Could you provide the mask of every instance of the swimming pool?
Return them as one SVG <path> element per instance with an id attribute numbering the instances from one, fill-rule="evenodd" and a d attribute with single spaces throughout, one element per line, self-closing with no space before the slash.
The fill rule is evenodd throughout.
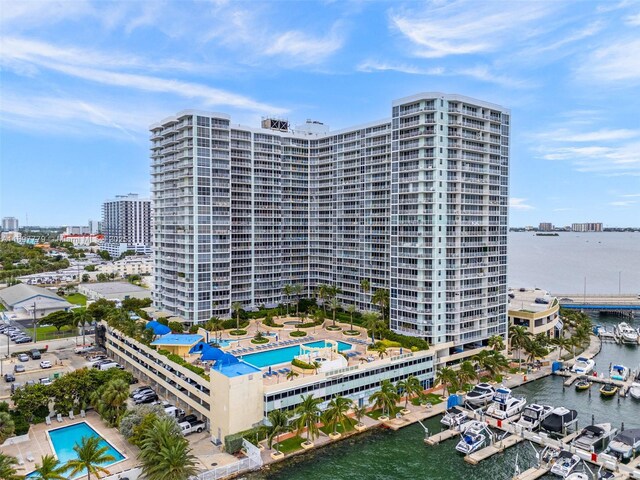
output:
<path id="1" fill-rule="evenodd" d="M 242 360 L 256 367 L 261 368 L 278 364 L 290 362 L 295 356 L 300 355 L 300 345 L 291 346 L 262 352 L 254 353 L 241 356 Z M 339 341 L 338 344 L 338 349 L 340 352 L 352 349 L 353 347 L 351 344 Z M 325 347 L 325 341 L 323 340 L 304 344 L 305 346 L 318 348 L 319 347 Z"/>
<path id="2" fill-rule="evenodd" d="M 105 452 L 116 459 L 100 466 L 106 467 L 126 459 L 123 455 L 104 439 L 90 426 L 85 422 L 80 423 L 51 430 L 47 432 L 53 449 L 60 463 L 63 464 L 72 459 L 78 458 L 73 448 L 75 445 L 80 443 L 83 437 L 97 437 L 101 439 L 99 447 L 107 446 L 109 451 Z M 77 477 L 86 476 L 86 471 Z"/>

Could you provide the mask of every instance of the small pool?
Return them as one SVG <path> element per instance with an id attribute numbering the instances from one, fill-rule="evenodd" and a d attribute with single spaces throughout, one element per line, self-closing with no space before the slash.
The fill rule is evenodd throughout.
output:
<path id="1" fill-rule="evenodd" d="M 107 446 L 109 451 L 105 452 L 116 459 L 100 466 L 106 467 L 121 461 L 126 458 L 102 437 L 90 426 L 85 422 L 80 423 L 51 430 L 47 432 L 57 459 L 63 464 L 72 459 L 77 458 L 76 453 L 73 448 L 75 445 L 80 443 L 83 437 L 97 437 L 101 440 L 99 444 L 100 447 Z M 77 478 L 86 476 L 86 472 L 79 474 Z"/>
<path id="2" fill-rule="evenodd" d="M 295 321 L 287 321 L 283 322 L 283 325 L 293 326 L 297 325 L 302 324 L 302 322 L 298 320 L 293 320 Z"/>
<path id="3" fill-rule="evenodd" d="M 300 355 L 300 344 L 292 346 L 266 351 L 241 356 L 242 360 L 256 367 L 260 368 L 290 362 L 295 356 Z M 352 349 L 353 347 L 351 344 L 340 341 L 338 342 L 338 349 L 340 352 Z M 325 341 L 323 340 L 304 344 L 305 346 L 318 348 L 319 347 L 325 347 Z"/>

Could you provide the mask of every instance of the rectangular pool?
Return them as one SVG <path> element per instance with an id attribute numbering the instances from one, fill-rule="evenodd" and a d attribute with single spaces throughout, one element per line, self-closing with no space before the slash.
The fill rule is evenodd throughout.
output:
<path id="1" fill-rule="evenodd" d="M 107 446 L 109 451 L 105 452 L 116 459 L 101 465 L 105 467 L 124 460 L 124 456 L 103 438 L 90 426 L 84 422 L 47 431 L 54 451 L 61 465 L 72 459 L 78 458 L 73 448 L 75 445 L 80 443 L 83 437 L 96 437 L 100 438 L 99 447 Z M 86 472 L 79 474 L 78 478 L 82 476 L 86 476 Z"/>
<path id="2" fill-rule="evenodd" d="M 267 351 L 243 355 L 240 358 L 247 363 L 259 368 L 262 368 L 279 364 L 291 362 L 295 356 L 300 355 L 300 345 L 295 345 L 293 346 L 285 347 Z M 340 352 L 352 349 L 354 347 L 350 344 L 338 340 L 338 349 Z M 304 344 L 305 346 L 317 348 L 325 346 L 325 341 L 323 340 L 313 342 Z"/>

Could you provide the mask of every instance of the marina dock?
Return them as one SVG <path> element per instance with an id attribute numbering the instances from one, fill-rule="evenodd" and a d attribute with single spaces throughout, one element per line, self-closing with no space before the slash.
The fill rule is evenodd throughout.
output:
<path id="1" fill-rule="evenodd" d="M 550 467 L 541 466 L 536 467 L 532 467 L 518 475 L 517 474 L 512 480 L 535 480 L 545 475 L 550 471 Z"/>
<path id="2" fill-rule="evenodd" d="M 437 434 L 431 436 L 425 439 L 425 443 L 428 445 L 433 446 L 450 439 L 460 435 L 460 431 L 453 429 L 449 429 L 441 432 Z"/>
<path id="3" fill-rule="evenodd" d="M 464 460 L 468 463 L 475 465 L 479 463 L 479 462 L 505 450 L 510 447 L 522 442 L 524 438 L 517 435 L 510 435 L 505 438 L 494 443 L 494 444 L 484 448 L 464 457 Z"/>
<path id="4" fill-rule="evenodd" d="M 580 374 L 565 372 L 554 372 L 557 375 L 568 377 L 564 383 L 564 387 L 570 387 L 578 378 L 587 378 L 591 383 L 604 384 L 611 384 L 616 385 L 619 389 L 618 395 L 625 397 L 631 385 L 634 381 L 636 373 L 634 370 L 626 381 L 613 380 L 609 378 L 604 378 Z"/>

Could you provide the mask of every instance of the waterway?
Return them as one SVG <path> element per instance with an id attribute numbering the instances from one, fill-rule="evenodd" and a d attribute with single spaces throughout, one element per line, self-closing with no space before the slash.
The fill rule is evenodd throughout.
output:
<path id="1" fill-rule="evenodd" d="M 455 450 L 456 439 L 432 447 L 424 445 L 424 430 L 417 423 L 396 432 L 380 429 L 342 441 L 271 467 L 271 471 L 256 473 L 246 477 L 252 480 L 371 480 L 402 479 L 451 480 L 463 479 L 474 480 L 504 480 L 513 478 L 516 459 L 522 471 L 535 464 L 535 453 L 528 442 L 518 445 L 475 466 L 468 465 Z M 602 399 L 596 388 L 592 387 L 591 396 L 586 392 L 576 392 L 573 387 L 563 388 L 563 378 L 551 376 L 517 388 L 514 393 L 524 394 L 530 403 L 537 402 L 576 409 L 579 413 L 579 428 L 590 424 L 592 414 L 596 423 L 609 422 L 618 427 L 625 421 L 625 428 L 640 428 L 640 419 L 636 416 L 640 410 L 640 403 L 630 397 L 622 398 Z M 640 363 L 640 347 L 604 343 L 601 353 L 596 357 L 596 371 L 608 373 L 610 363 L 621 363 L 633 369 L 637 368 Z M 599 317 L 595 315 L 593 320 L 610 328 L 621 319 L 614 317 Z M 425 422 L 432 434 L 440 430 L 439 416 Z M 640 318 L 636 318 L 636 327 L 640 322 Z"/>
<path id="2" fill-rule="evenodd" d="M 508 238 L 508 279 L 510 287 L 539 287 L 555 293 L 583 294 L 586 280 L 586 294 L 640 294 L 640 232 L 619 232 L 585 233 L 562 232 L 557 236 L 537 236 L 532 232 L 510 232 Z"/>

